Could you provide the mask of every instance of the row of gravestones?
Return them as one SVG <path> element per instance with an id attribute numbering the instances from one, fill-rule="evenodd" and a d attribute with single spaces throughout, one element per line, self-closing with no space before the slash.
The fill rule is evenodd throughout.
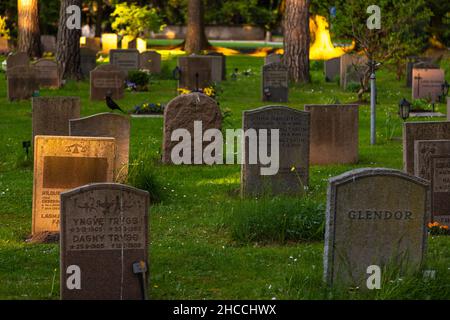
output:
<path id="1" fill-rule="evenodd" d="M 56 51 L 56 37 L 51 35 L 42 35 L 40 36 L 41 46 L 41 50 L 44 54 L 46 52 L 55 53 Z M 10 45 L 9 47 L 8 39 L 5 38 L 0 36 L 0 54 L 6 54 L 10 52 L 11 50 Z"/>
<path id="2" fill-rule="evenodd" d="M 406 73 L 406 87 L 412 87 L 412 99 L 427 99 L 434 103 L 438 101 L 441 94 L 442 96 L 442 86 L 445 81 L 445 74 L 443 69 L 440 69 L 438 65 L 432 62 L 432 59 L 416 57 L 411 59 L 407 64 Z M 333 81 L 339 76 L 341 87 L 345 89 L 351 81 L 359 84 L 366 72 L 368 72 L 367 59 L 357 55 L 346 54 L 341 57 L 328 60 L 324 62 L 324 71 L 326 81 Z"/>
<path id="3" fill-rule="evenodd" d="M 140 299 L 145 297 L 147 284 L 148 224 L 149 196 L 147 192 L 112 182 L 123 181 L 127 173 L 129 148 L 130 123 L 127 117 L 109 113 L 80 118 L 80 99 L 69 97 L 38 97 L 32 99 L 32 126 L 34 145 L 34 169 L 32 235 L 32 241 L 45 241 L 56 233 L 60 233 L 61 299 Z"/>

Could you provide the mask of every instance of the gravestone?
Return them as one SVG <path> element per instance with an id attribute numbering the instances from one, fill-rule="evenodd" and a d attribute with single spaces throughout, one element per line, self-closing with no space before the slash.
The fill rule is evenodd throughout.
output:
<path id="1" fill-rule="evenodd" d="M 143 262 L 144 266 L 148 266 L 148 226 L 149 194 L 144 191 L 120 184 L 100 183 L 83 186 L 61 194 L 61 249 L 60 253 L 61 275 L 61 299 L 66 300 L 138 300 L 143 298 L 141 285 L 147 287 L 148 272 L 144 272 L 144 276 L 134 273 L 134 263 Z M 79 286 L 75 285 L 70 279 L 74 272 L 80 272 Z"/>
<path id="2" fill-rule="evenodd" d="M 424 64 L 422 63 L 424 63 L 428 66 L 426 67 L 432 69 L 435 68 L 439 69 L 438 68 L 440 67 L 432 62 L 432 58 L 422 57 L 409 57 L 409 61 L 407 62 L 406 69 L 406 86 L 409 88 L 413 87 L 412 86 L 412 78 L 413 80 L 412 71 L 414 66 L 417 68 L 421 68 Z"/>
<path id="3" fill-rule="evenodd" d="M 111 50 L 109 56 L 110 54 L 110 64 L 115 66 L 124 71 L 127 77 L 129 71 L 139 70 L 139 59 L 140 55 L 138 50 L 134 49 L 121 49 L 117 50 Z"/>
<path id="4" fill-rule="evenodd" d="M 327 60 L 324 63 L 325 80 L 330 82 L 335 80 L 336 78 L 340 76 L 340 66 L 341 60 L 338 56 L 338 58 L 335 58 Z"/>
<path id="5" fill-rule="evenodd" d="M 34 92 L 39 90 L 39 83 L 36 74 L 36 70 L 32 66 L 26 65 L 21 65 L 13 67 L 7 69 L 7 96 L 10 101 L 17 100 L 23 100 L 31 98 Z"/>
<path id="6" fill-rule="evenodd" d="M 415 175 L 431 182 L 431 212 L 433 220 L 439 222 L 440 224 L 450 226 L 450 144 L 450 140 L 428 140 L 430 141 L 417 140 L 415 143 Z"/>
<path id="7" fill-rule="evenodd" d="M 20 66 L 28 66 L 29 64 L 29 58 L 27 54 L 28 53 L 21 52 L 17 52 L 19 53 L 10 54 L 7 58 L 7 69 L 12 69 L 13 67 Z"/>
<path id="8" fill-rule="evenodd" d="M 112 113 L 103 113 L 79 119 L 73 117 L 70 121 L 70 136 L 101 137 L 111 137 L 115 138 L 117 146 L 114 175 L 116 181 L 125 182 L 128 172 L 130 133 L 130 121 L 128 117 Z"/>
<path id="9" fill-rule="evenodd" d="M 282 55 L 273 53 L 266 56 L 264 62 L 265 65 L 273 63 L 281 63 L 282 59 Z"/>
<path id="10" fill-rule="evenodd" d="M 158 52 L 154 51 L 146 51 L 140 54 L 140 69 L 148 70 L 152 73 L 157 73 L 157 74 L 161 73 L 161 56 Z"/>
<path id="11" fill-rule="evenodd" d="M 368 267 L 375 265 L 394 272 L 399 271 L 404 274 L 419 271 L 426 250 L 427 232 L 426 226 L 430 219 L 429 206 L 429 182 L 396 170 L 375 168 L 367 168 L 351 171 L 330 179 L 328 190 L 325 235 L 324 266 L 324 278 L 329 286 L 358 287 L 362 290 L 367 290 Z"/>
<path id="12" fill-rule="evenodd" d="M 102 182 L 112 182 L 115 163 L 115 138 L 66 137 L 46 136 L 35 136 L 35 144 L 33 198 L 32 235 L 35 237 L 42 233 L 50 232 L 59 233 L 60 204 L 60 193 L 89 183 Z"/>
<path id="13" fill-rule="evenodd" d="M 305 110 L 311 113 L 310 159 L 312 164 L 318 165 L 341 164 L 354 164 L 358 162 L 359 146 L 359 106 L 351 104 L 343 105 L 305 105 Z"/>
<path id="14" fill-rule="evenodd" d="M 32 97 L 32 138 L 33 144 L 35 136 L 39 135 L 58 136 L 69 136 L 69 120 L 79 118 L 81 110 L 80 97 Z"/>
<path id="15" fill-rule="evenodd" d="M 190 55 L 192 56 L 179 57 L 178 62 L 178 66 L 181 70 L 179 82 L 178 87 L 187 89 L 192 90 L 202 89 L 208 87 L 213 84 L 212 73 L 212 65 L 210 59 L 204 59 L 203 57 L 195 55 Z"/>
<path id="16" fill-rule="evenodd" d="M 101 35 L 101 37 L 102 51 L 107 54 L 109 54 L 110 50 L 116 50 L 118 47 L 118 38 L 117 34 L 107 33 L 105 33 Z"/>
<path id="17" fill-rule="evenodd" d="M 426 99 L 434 103 L 439 102 L 439 97 L 442 93 L 442 85 L 445 81 L 445 77 L 444 70 L 440 69 L 424 69 L 422 68 L 418 69 L 414 66 L 412 76 L 413 74 L 412 83 L 412 99 Z"/>
<path id="18" fill-rule="evenodd" d="M 288 102 L 289 82 L 288 72 L 288 68 L 284 65 L 280 63 L 272 63 L 262 66 L 262 101 L 279 102 Z"/>
<path id="19" fill-rule="evenodd" d="M 248 196 L 258 196 L 267 193 L 275 195 L 281 194 L 294 195 L 302 195 L 309 182 L 309 151 L 310 117 L 310 113 L 281 106 L 269 106 L 260 108 L 243 112 L 243 128 L 244 132 L 254 129 L 259 132 L 262 129 L 266 129 L 268 137 L 267 141 L 271 142 L 270 133 L 271 129 L 279 129 L 279 171 L 274 175 L 261 175 L 261 168 L 267 167 L 255 161 L 250 162 L 250 160 L 260 149 L 259 141 L 252 141 L 251 138 L 246 139 L 243 146 L 244 154 L 241 175 L 241 193 L 243 197 Z M 266 148 L 270 151 L 270 146 Z"/>
<path id="20" fill-rule="evenodd" d="M 415 163 L 414 158 L 414 144 L 416 140 L 450 140 L 450 122 L 405 122 L 403 129 L 403 157 L 404 171 L 410 174 L 414 174 Z"/>
<path id="21" fill-rule="evenodd" d="M 124 98 L 124 84 L 125 78 L 124 73 L 120 69 L 113 65 L 100 65 L 90 72 L 90 100 L 104 100 L 107 94 L 111 93 L 112 98 L 116 100 Z"/>
<path id="22" fill-rule="evenodd" d="M 194 147 L 194 122 L 201 121 L 202 128 L 199 133 L 203 137 L 204 132 L 210 129 L 221 129 L 222 117 L 221 112 L 215 100 L 201 93 L 192 93 L 190 94 L 180 95 L 169 102 L 164 111 L 163 155 L 163 163 L 168 164 L 173 164 L 171 155 L 172 150 L 180 141 L 171 141 L 172 133 L 178 129 L 185 129 L 191 134 L 191 164 L 203 164 L 202 152 L 201 158 L 195 156 Z M 209 142 L 203 142 L 202 150 L 211 143 Z"/>
<path id="23" fill-rule="evenodd" d="M 92 50 L 96 53 L 97 53 L 102 50 L 101 42 L 101 38 L 97 37 L 92 38 L 88 37 L 87 36 L 85 47 Z"/>
<path id="24" fill-rule="evenodd" d="M 96 51 L 90 49 L 86 47 L 82 47 L 84 48 L 80 48 L 80 66 L 82 74 L 84 78 L 89 78 L 90 72 L 96 68 Z"/>
<path id="25" fill-rule="evenodd" d="M 9 46 L 8 39 L 5 38 L 0 36 L 0 54 L 5 54 L 9 52 Z"/>
<path id="26" fill-rule="evenodd" d="M 447 97 L 447 120 L 450 121 L 450 97 Z"/>
<path id="27" fill-rule="evenodd" d="M 52 35 L 41 35 L 40 39 L 41 45 L 41 51 L 44 53 L 48 52 L 49 53 L 56 53 L 56 37 Z"/>
<path id="28" fill-rule="evenodd" d="M 222 79 L 220 80 L 226 80 L 227 67 L 226 66 L 226 57 L 223 53 L 217 52 L 210 52 L 206 55 L 211 56 L 220 57 L 221 59 L 221 69 Z"/>
<path id="29" fill-rule="evenodd" d="M 367 63 L 368 61 L 366 57 L 352 54 L 345 54 L 341 56 L 340 69 L 340 84 L 343 89 L 346 89 L 349 83 L 354 82 L 360 84 L 361 79 L 364 77 L 365 70 L 367 69 Z"/>
<path id="30" fill-rule="evenodd" d="M 38 81 L 40 87 L 53 88 L 59 88 L 61 85 L 60 80 L 57 63 L 54 61 L 46 59 L 41 59 L 33 64 L 33 67 L 36 71 Z"/>

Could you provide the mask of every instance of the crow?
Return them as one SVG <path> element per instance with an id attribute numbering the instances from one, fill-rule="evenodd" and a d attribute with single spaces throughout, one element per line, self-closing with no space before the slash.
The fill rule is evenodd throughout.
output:
<path id="1" fill-rule="evenodd" d="M 106 103 L 109 109 L 113 110 L 111 111 L 118 110 L 122 112 L 122 113 L 126 114 L 120 107 L 112 98 L 111 95 L 113 95 L 109 92 L 108 92 L 105 97 Z"/>

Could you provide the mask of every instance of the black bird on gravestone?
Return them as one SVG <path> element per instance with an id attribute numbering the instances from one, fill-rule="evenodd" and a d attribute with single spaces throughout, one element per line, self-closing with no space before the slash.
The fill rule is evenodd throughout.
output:
<path id="1" fill-rule="evenodd" d="M 112 113 L 114 110 L 118 110 L 125 114 L 126 114 L 120 107 L 112 98 L 111 95 L 113 94 L 110 92 L 108 92 L 105 97 L 106 103 L 109 109 L 111 109 Z"/>

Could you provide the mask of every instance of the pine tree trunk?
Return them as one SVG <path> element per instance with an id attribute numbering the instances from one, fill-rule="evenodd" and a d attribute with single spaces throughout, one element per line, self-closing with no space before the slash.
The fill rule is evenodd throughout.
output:
<path id="1" fill-rule="evenodd" d="M 95 33 L 95 37 L 101 37 L 102 28 L 103 10 L 103 0 L 97 0 L 97 12 L 96 16 Z"/>
<path id="2" fill-rule="evenodd" d="M 81 30 L 76 28 L 72 29 L 67 28 L 66 22 L 70 15 L 66 13 L 66 8 L 71 5 L 78 5 L 81 9 L 82 0 L 61 0 L 60 16 L 57 39 L 57 45 L 56 60 L 58 64 L 61 79 L 71 79 L 80 80 L 82 77 L 80 65 L 80 42 Z"/>
<path id="3" fill-rule="evenodd" d="M 25 52 L 31 57 L 41 57 L 40 39 L 39 16 L 38 0 L 18 0 L 18 52 Z"/>
<path id="4" fill-rule="evenodd" d="M 309 65 L 310 32 L 309 27 L 309 8 L 310 0 L 286 0 L 286 7 L 283 21 L 284 35 L 284 64 L 288 67 L 290 79 L 297 83 L 305 83 L 310 82 Z"/>
<path id="5" fill-rule="evenodd" d="M 188 0 L 188 18 L 187 31 L 186 38 L 184 46 L 184 50 L 189 54 L 198 53 L 211 47 L 207 39 L 205 32 L 204 21 L 203 17 L 204 15 L 204 11 L 203 4 L 202 0 Z"/>

